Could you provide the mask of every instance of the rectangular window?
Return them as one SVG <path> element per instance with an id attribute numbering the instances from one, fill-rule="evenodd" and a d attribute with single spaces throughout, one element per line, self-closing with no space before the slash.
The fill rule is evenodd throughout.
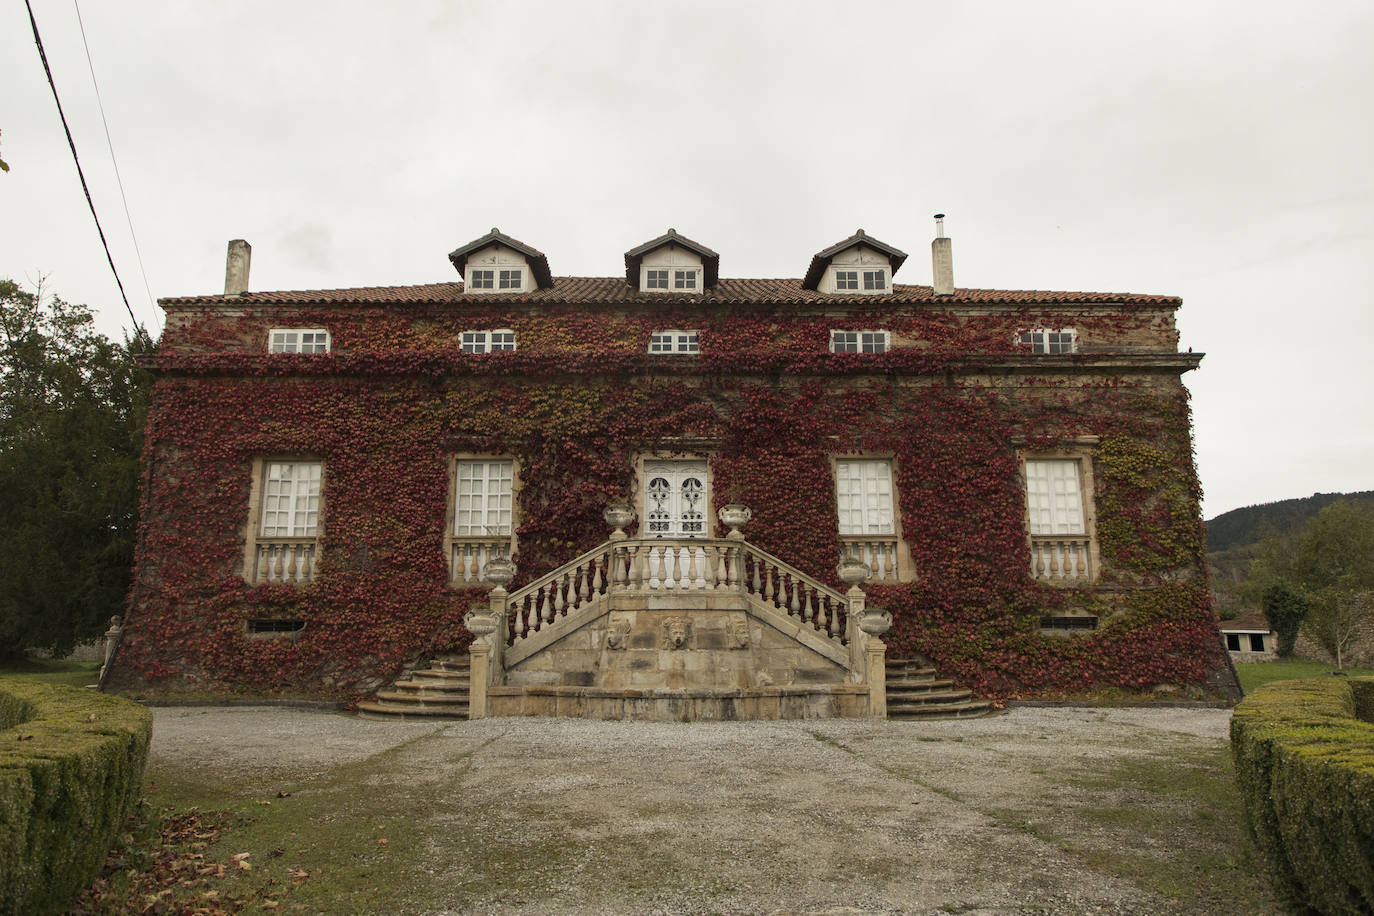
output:
<path id="1" fill-rule="evenodd" d="M 517 350 L 517 345 L 515 331 L 508 329 L 498 329 L 487 331 L 471 331 L 463 332 L 461 336 L 461 349 L 465 352 L 477 354 L 506 350 Z"/>
<path id="2" fill-rule="evenodd" d="M 262 519 L 259 534 L 263 537 L 313 537 L 317 536 L 320 505 L 321 463 L 317 461 L 294 461 L 290 462 L 267 462 L 265 471 Z"/>
<path id="3" fill-rule="evenodd" d="M 699 354 L 699 348 L 698 331 L 683 331 L 671 330 L 656 331 L 651 334 L 649 346 L 649 353 L 670 354 Z"/>
<path id="4" fill-rule="evenodd" d="M 1250 651 L 1263 653 L 1265 650 L 1264 638 L 1263 634 L 1249 634 Z"/>
<path id="5" fill-rule="evenodd" d="M 1019 339 L 1020 344 L 1030 347 L 1032 353 L 1050 355 L 1076 352 L 1076 331 L 1070 327 L 1062 329 L 1038 329 L 1020 332 Z"/>
<path id="6" fill-rule="evenodd" d="M 458 537 L 508 536 L 512 533 L 513 507 L 513 477 L 514 461 L 507 459 L 458 460 L 455 484 L 455 501 L 454 534 Z"/>
<path id="7" fill-rule="evenodd" d="M 269 353 L 324 353 L 330 350 L 330 340 L 328 332 L 323 329 L 271 329 L 269 339 Z"/>
<path id="8" fill-rule="evenodd" d="M 836 353 L 854 352 L 873 353 L 883 353 L 888 351 L 890 340 L 889 331 L 849 331 L 831 330 L 830 351 Z"/>
<path id="9" fill-rule="evenodd" d="M 863 289 L 869 291 L 883 291 L 887 289 L 886 274 L 886 270 L 865 270 L 863 273 Z"/>
<path id="10" fill-rule="evenodd" d="M 664 269 L 651 269 L 646 271 L 646 289 L 668 289 L 668 270 Z"/>
<path id="11" fill-rule="evenodd" d="M 471 288 L 478 289 L 494 289 L 495 271 L 490 269 L 476 269 L 471 272 L 469 284 Z"/>
<path id="12" fill-rule="evenodd" d="M 841 460 L 836 462 L 836 488 L 840 535 L 895 535 L 893 504 L 892 468 L 890 460 Z"/>
<path id="13" fill-rule="evenodd" d="M 522 284 L 522 271 L 519 269 L 501 269 L 499 272 L 499 289 L 519 289 Z"/>
<path id="14" fill-rule="evenodd" d="M 1031 535 L 1059 535 L 1072 534 L 1081 535 L 1085 533 L 1082 493 L 1079 477 L 1079 462 L 1071 459 L 1026 460 L 1025 467 L 1030 531 Z"/>
<path id="15" fill-rule="evenodd" d="M 697 285 L 696 279 L 697 275 L 695 270 L 676 270 L 674 273 L 674 289 L 695 290 Z"/>
<path id="16" fill-rule="evenodd" d="M 835 288 L 838 290 L 858 290 L 858 271 L 852 270 L 837 270 L 835 273 Z"/>
<path id="17" fill-rule="evenodd" d="M 1084 631 L 1089 631 L 1098 629 L 1098 617 L 1092 616 L 1074 615 L 1070 616 L 1043 616 L 1040 621 L 1041 630 Z"/>
<path id="18" fill-rule="evenodd" d="M 1225 635 L 1227 650 L 1237 652 L 1241 651 L 1241 647 L 1240 634 L 1230 633 Z"/>

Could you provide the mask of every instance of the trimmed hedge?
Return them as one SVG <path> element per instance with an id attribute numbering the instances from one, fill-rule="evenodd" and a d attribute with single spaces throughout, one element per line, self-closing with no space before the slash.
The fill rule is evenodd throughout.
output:
<path id="1" fill-rule="evenodd" d="M 43 684 L 16 676 L 0 677 L 0 824 L 0 915 L 63 912 L 100 871 L 107 853 L 139 797 L 153 719 L 147 709 L 129 701 L 73 687 Z"/>
<path id="2" fill-rule="evenodd" d="M 1281 893 L 1295 903 L 1329 914 L 1374 913 L 1374 722 L 1374 678 L 1327 678 L 1267 683 L 1245 699 L 1235 710 L 1231 725 L 1232 750 L 1250 831 Z"/>

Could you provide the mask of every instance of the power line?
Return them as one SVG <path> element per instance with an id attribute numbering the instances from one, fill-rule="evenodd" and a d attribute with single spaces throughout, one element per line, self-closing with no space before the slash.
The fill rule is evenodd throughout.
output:
<path id="1" fill-rule="evenodd" d="M 99 220 L 79 159 L 71 132 L 63 111 L 50 67 L 48 62 L 35 19 L 30 0 L 25 0 L 35 41 L 47 76 L 84 193 L 122 299 L 133 324 L 135 333 L 147 336 L 134 314 L 117 271 L 104 233 Z"/>
<path id="2" fill-rule="evenodd" d="M 101 115 L 109 151 L 120 192 L 128 227 L 135 251 L 141 275 L 150 304 L 155 322 L 161 333 L 161 323 L 150 287 L 133 224 L 126 195 L 114 150 L 102 99 L 98 85 L 79 7 L 77 0 L 72 0 L 80 30 L 96 97 Z"/>

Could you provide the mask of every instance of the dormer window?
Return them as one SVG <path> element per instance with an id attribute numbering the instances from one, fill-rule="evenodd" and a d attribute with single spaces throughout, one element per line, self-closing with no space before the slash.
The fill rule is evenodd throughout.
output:
<path id="1" fill-rule="evenodd" d="M 906 254 L 858 230 L 854 235 L 816 254 L 803 280 L 803 288 L 824 293 L 847 295 L 879 295 L 892 293 L 892 276 L 905 260 Z"/>
<path id="2" fill-rule="evenodd" d="M 477 354 L 508 350 L 512 351 L 517 349 L 515 331 L 508 329 L 498 329 L 494 330 L 468 331 L 462 333 L 461 340 L 461 347 L 464 352 Z"/>
<path id="3" fill-rule="evenodd" d="M 850 331 L 846 330 L 831 330 L 830 350 L 834 353 L 886 353 L 890 345 L 890 335 L 888 331 L 877 330 Z"/>
<path id="4" fill-rule="evenodd" d="M 549 288 L 553 285 L 546 257 L 540 252 L 493 229 L 490 233 L 450 253 L 449 258 L 464 279 L 465 291 L 471 294 L 527 293 Z"/>
<path id="5" fill-rule="evenodd" d="M 629 284 L 643 293 L 668 293 L 699 295 L 712 289 L 718 278 L 719 254 L 681 235 L 671 229 L 665 234 L 625 253 L 626 277 Z"/>

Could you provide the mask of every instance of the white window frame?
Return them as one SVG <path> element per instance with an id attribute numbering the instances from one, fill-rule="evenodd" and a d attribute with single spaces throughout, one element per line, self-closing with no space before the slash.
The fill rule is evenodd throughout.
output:
<path id="1" fill-rule="evenodd" d="M 1026 458 L 1024 464 L 1029 534 L 1033 536 L 1056 536 L 1060 535 L 1086 537 L 1088 533 L 1087 515 L 1081 461 L 1073 458 L 1037 458 Z"/>
<path id="2" fill-rule="evenodd" d="M 478 354 L 501 351 L 513 351 L 517 349 L 517 340 L 515 331 L 508 328 L 498 328 L 500 329 L 463 331 L 460 338 L 460 345 L 462 350 L 467 353 Z"/>
<path id="3" fill-rule="evenodd" d="M 860 268 L 861 278 L 860 291 L 867 294 L 880 294 L 888 292 L 890 288 L 889 271 L 885 268 Z"/>
<path id="4" fill-rule="evenodd" d="M 514 529 L 515 461 L 510 458 L 462 458 L 456 460 L 454 471 L 453 500 L 453 534 L 455 538 L 469 538 L 488 539 L 509 538 Z"/>
<path id="5" fill-rule="evenodd" d="M 467 290 L 495 290 L 496 268 L 473 268 L 470 273 L 466 286 Z"/>
<path id="6" fill-rule="evenodd" d="M 323 328 L 271 328 L 268 337 L 268 353 L 300 353 L 313 354 L 330 352 L 332 340 L 329 331 Z M 312 338 L 307 341 L 306 336 Z"/>
<path id="7" fill-rule="evenodd" d="M 1058 355 L 1077 352 L 1079 337 L 1075 328 L 1066 327 L 1062 328 L 1038 328 L 1022 330 L 1017 334 L 1016 343 L 1029 347 L 1032 353 L 1038 355 Z M 1066 342 L 1062 338 L 1068 335 L 1068 350 L 1063 348 Z"/>
<path id="8" fill-rule="evenodd" d="M 835 459 L 836 502 L 840 536 L 867 536 L 895 538 L 897 534 L 895 518 L 895 492 L 892 461 L 888 459 L 858 458 Z"/>
<path id="9" fill-rule="evenodd" d="M 859 268 L 835 268 L 833 279 L 834 288 L 838 292 L 857 293 L 859 289 Z"/>
<path id="10" fill-rule="evenodd" d="M 323 472 L 323 463 L 315 460 L 264 461 L 262 501 L 258 536 L 265 539 L 286 538 L 314 538 L 318 536 Z"/>
<path id="11" fill-rule="evenodd" d="M 696 355 L 700 354 L 699 343 L 699 330 L 690 330 L 667 329 L 652 331 L 648 346 L 648 353 L 659 355 Z"/>
<path id="12" fill-rule="evenodd" d="M 832 329 L 830 333 L 830 353 L 867 353 L 874 354 L 888 352 L 891 348 L 891 336 L 888 330 L 864 330 Z M 852 335 L 852 340 L 848 339 Z"/>
<path id="13" fill-rule="evenodd" d="M 646 266 L 641 268 L 641 291 L 656 294 L 683 294 L 694 295 L 702 292 L 702 268 L 694 266 L 675 266 L 670 264 Z M 650 286 L 651 282 L 661 281 L 666 285 L 660 286 Z M 663 277 L 654 276 L 663 273 Z"/>
<path id="14" fill-rule="evenodd" d="M 524 279 L 524 269 L 519 267 L 498 267 L 496 271 L 497 275 L 497 291 L 519 291 L 523 289 Z"/>

